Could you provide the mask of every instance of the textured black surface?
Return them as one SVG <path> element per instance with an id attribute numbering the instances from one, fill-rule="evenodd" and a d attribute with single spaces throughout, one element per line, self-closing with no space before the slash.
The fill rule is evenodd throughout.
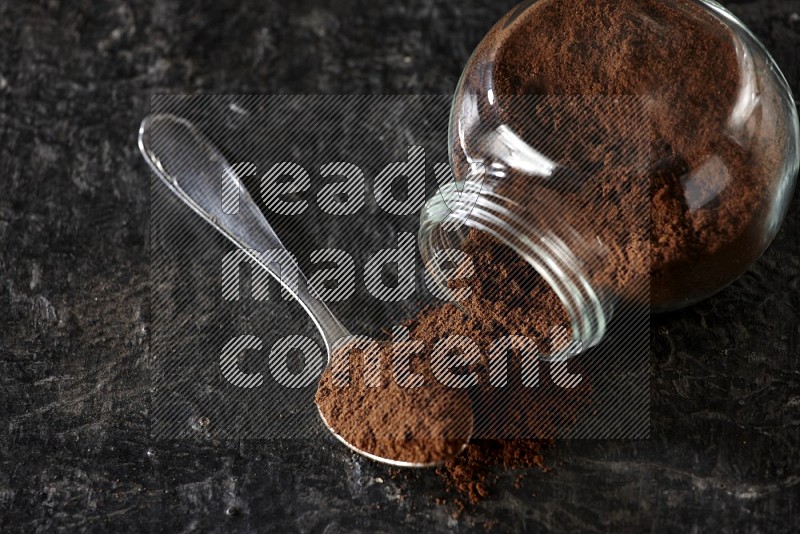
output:
<path id="1" fill-rule="evenodd" d="M 564 442 L 548 456 L 553 472 L 532 471 L 519 489 L 513 487 L 517 473 L 507 473 L 486 501 L 452 520 L 452 508 L 434 504 L 443 487 L 430 471 L 394 480 L 387 469 L 348 453 L 330 439 L 319 442 L 153 442 L 148 436 L 151 362 L 148 350 L 148 177 L 135 145 L 135 130 L 153 92 L 382 93 L 450 93 L 473 45 L 514 2 L 456 2 L 415 0 L 381 5 L 369 1 L 227 2 L 16 2 L 0 1 L 0 429 L 0 530 L 50 530 L 54 527 L 101 529 L 368 531 L 478 529 L 487 521 L 512 529 L 547 527 L 556 530 L 694 530 L 791 531 L 800 521 L 800 213 L 796 200 L 776 241 L 755 268 L 722 293 L 690 309 L 652 320 L 652 440 L 637 442 Z M 798 95 L 800 91 L 800 0 L 728 3 L 768 46 Z"/>

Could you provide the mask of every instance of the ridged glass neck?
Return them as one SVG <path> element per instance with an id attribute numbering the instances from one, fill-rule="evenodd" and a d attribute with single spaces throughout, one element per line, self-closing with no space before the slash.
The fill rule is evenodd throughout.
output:
<path id="1" fill-rule="evenodd" d="M 612 296 L 593 286 L 585 269 L 586 262 L 575 249 L 575 231 L 564 226 L 557 217 L 546 224 L 533 224 L 522 206 L 499 195 L 483 180 L 452 182 L 441 187 L 428 201 L 422 210 L 419 237 L 419 244 L 426 267 L 434 278 L 444 283 L 445 275 L 437 261 L 432 261 L 438 251 L 445 249 L 458 249 L 469 229 L 479 230 L 497 239 L 516 253 L 533 267 L 559 298 L 569 317 L 571 325 L 571 341 L 568 348 L 551 354 L 548 359 L 552 361 L 567 359 L 599 343 L 604 335 L 613 311 Z"/>

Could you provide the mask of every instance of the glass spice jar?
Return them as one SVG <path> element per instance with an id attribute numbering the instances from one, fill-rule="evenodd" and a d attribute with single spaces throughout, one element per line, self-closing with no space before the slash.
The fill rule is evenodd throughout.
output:
<path id="1" fill-rule="evenodd" d="M 459 248 L 470 232 L 486 232 L 502 242 L 531 264 L 558 296 L 570 318 L 572 339 L 585 348 L 596 345 L 604 336 L 617 307 L 624 302 L 643 305 L 656 312 L 672 310 L 695 303 L 731 283 L 759 258 L 776 234 L 785 215 L 798 171 L 800 140 L 797 111 L 788 84 L 766 49 L 741 21 L 716 2 L 701 0 L 542 0 L 522 3 L 501 19 L 478 45 L 463 73 L 453 100 L 449 136 L 452 177 L 427 202 L 421 214 L 419 242 L 428 270 L 442 281 L 448 276 L 437 259 L 438 250 Z"/>

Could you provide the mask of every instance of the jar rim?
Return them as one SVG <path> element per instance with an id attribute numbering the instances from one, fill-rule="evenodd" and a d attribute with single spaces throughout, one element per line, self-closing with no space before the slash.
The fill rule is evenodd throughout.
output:
<path id="1" fill-rule="evenodd" d="M 594 286 L 583 271 L 581 263 L 565 241 L 552 229 L 535 228 L 527 224 L 507 205 L 498 204 L 478 180 L 466 180 L 462 182 L 453 182 L 444 186 L 425 203 L 421 217 L 418 242 L 426 270 L 440 286 L 446 287 L 446 275 L 434 259 L 440 250 L 458 248 L 453 239 L 465 237 L 464 229 L 473 229 L 493 237 L 531 265 L 557 297 L 569 317 L 571 334 L 570 343 L 542 359 L 548 361 L 561 361 L 569 359 L 596 345 L 603 339 L 614 308 L 613 299 Z"/>

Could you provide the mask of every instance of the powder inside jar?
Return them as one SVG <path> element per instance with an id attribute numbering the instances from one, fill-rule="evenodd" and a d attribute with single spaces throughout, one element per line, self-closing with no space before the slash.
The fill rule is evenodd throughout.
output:
<path id="1" fill-rule="evenodd" d="M 649 274 L 649 302 L 654 309 L 667 309 L 694 301 L 726 285 L 761 255 L 765 246 L 763 222 L 771 205 L 771 190 L 785 148 L 784 121 L 774 88 L 760 83 L 749 112 L 741 112 L 756 66 L 748 63 L 733 32 L 694 2 L 679 0 L 542 0 L 513 12 L 492 29 L 471 58 L 464 75 L 464 86 L 483 87 L 487 78 L 492 79 L 492 99 L 501 110 L 499 121 L 559 164 L 589 169 L 580 195 L 562 197 L 575 205 L 559 215 L 577 220 L 582 211 L 592 213 L 595 235 L 610 249 L 601 283 L 624 295 L 628 286 L 642 283 L 638 274 Z M 534 196 L 529 175 L 511 168 L 498 192 L 524 204 Z M 603 123 L 615 98 L 637 97 L 647 122 L 619 118 Z M 647 167 L 638 173 L 621 156 L 635 145 L 647 151 Z M 469 166 L 460 146 L 453 149 L 456 176 L 465 176 Z M 543 97 L 520 112 L 521 100 Z M 458 98 L 454 109 L 462 108 Z M 647 209 L 647 221 L 640 216 Z"/>

